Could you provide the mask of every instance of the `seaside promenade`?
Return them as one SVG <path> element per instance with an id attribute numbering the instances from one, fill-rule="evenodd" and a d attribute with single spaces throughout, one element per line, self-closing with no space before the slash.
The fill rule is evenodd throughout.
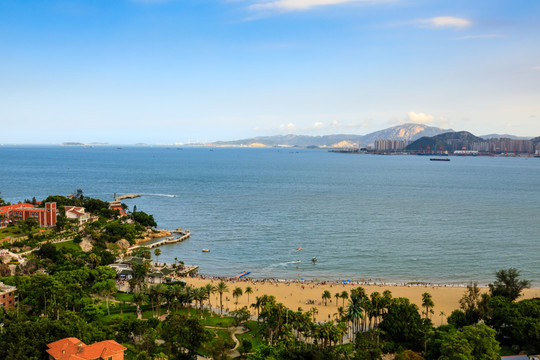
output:
<path id="1" fill-rule="evenodd" d="M 257 296 L 272 295 L 280 302 L 293 311 L 301 307 L 304 312 L 314 308 L 318 309 L 315 317 L 317 321 L 335 320 L 338 312 L 338 307 L 343 305 L 343 299 L 338 299 L 337 303 L 334 295 L 345 290 L 349 293 L 351 289 L 362 286 L 368 295 L 376 291 L 382 294 L 386 290 L 390 290 L 393 297 L 405 297 L 418 306 L 421 312 L 422 294 L 426 292 L 431 294 L 435 305 L 433 309 L 435 314 L 429 316 L 435 326 L 444 323 L 453 310 L 459 309 L 459 301 L 466 290 L 466 286 L 422 285 L 399 285 L 389 284 L 373 285 L 355 284 L 332 282 L 311 282 L 260 280 L 245 279 L 235 280 L 201 276 L 193 278 L 184 278 L 188 285 L 195 287 L 200 287 L 209 283 L 215 286 L 222 280 L 228 285 L 229 292 L 223 294 L 223 309 L 231 311 L 246 305 L 254 313 L 254 309 L 248 305 L 254 303 Z M 540 297 L 540 288 L 524 289 L 521 299 Z M 236 287 L 240 287 L 244 293 L 238 300 L 238 305 L 235 304 L 236 299 L 232 297 L 232 292 Z M 325 290 L 330 291 L 332 298 L 326 307 L 322 299 L 322 295 Z M 212 294 L 211 300 L 213 304 L 219 304 L 219 294 Z M 253 293 L 249 295 L 249 303 L 245 289 L 249 286 L 253 289 Z M 481 292 L 488 292 L 488 287 L 481 287 Z M 347 307 L 347 299 L 344 303 Z"/>

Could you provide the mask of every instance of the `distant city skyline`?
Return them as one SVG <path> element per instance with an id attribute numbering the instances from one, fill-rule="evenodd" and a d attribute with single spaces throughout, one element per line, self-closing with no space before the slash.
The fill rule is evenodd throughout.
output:
<path id="1" fill-rule="evenodd" d="M 0 1 L 0 144 L 18 143 L 105 142 L 115 144 L 208 142 L 285 134 L 317 135 L 336 134 L 365 134 L 407 122 L 468 131 L 478 136 L 493 133 L 532 137 L 540 135 L 540 3 L 533 0 L 518 1 L 410 0 L 119 0 L 115 1 L 51 0 Z"/>

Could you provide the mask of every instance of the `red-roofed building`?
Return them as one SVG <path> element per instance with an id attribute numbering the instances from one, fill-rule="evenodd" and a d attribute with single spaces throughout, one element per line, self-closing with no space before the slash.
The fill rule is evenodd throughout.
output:
<path id="1" fill-rule="evenodd" d="M 84 207 L 69 206 L 65 206 L 65 214 L 68 219 L 77 219 L 80 225 L 89 222 L 97 221 L 99 217 L 95 216 L 91 216 L 90 213 L 86 213 Z"/>
<path id="2" fill-rule="evenodd" d="M 123 208 L 120 202 L 119 201 L 109 202 L 109 208 L 112 210 L 118 210 L 121 216 L 126 215 L 127 215 L 127 213 Z"/>
<path id="3" fill-rule="evenodd" d="M 27 203 L 16 204 L 0 207 L 0 227 L 5 227 L 11 223 L 16 223 L 19 221 L 23 221 L 29 218 L 33 218 L 36 220 L 40 227 L 51 227 L 56 225 L 57 217 L 57 211 L 55 201 L 50 203 L 46 203 L 44 208 L 36 208 L 33 204 Z"/>
<path id="4" fill-rule="evenodd" d="M 85 344 L 77 338 L 70 337 L 48 344 L 48 348 L 47 352 L 50 360 L 124 360 L 124 355 L 125 347 L 113 340 L 107 340 L 88 345 Z"/>

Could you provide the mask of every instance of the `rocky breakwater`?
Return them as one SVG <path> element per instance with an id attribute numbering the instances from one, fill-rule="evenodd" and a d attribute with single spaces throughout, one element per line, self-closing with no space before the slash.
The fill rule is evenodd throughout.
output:
<path id="1" fill-rule="evenodd" d="M 159 230 L 147 229 L 146 231 L 141 238 L 139 238 L 135 239 L 135 243 L 138 244 L 150 241 L 157 238 L 162 238 L 166 237 L 171 236 L 171 232 L 166 230 Z"/>

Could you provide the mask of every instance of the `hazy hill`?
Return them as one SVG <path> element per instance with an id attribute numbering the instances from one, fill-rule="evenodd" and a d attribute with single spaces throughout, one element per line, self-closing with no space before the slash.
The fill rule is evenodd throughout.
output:
<path id="1" fill-rule="evenodd" d="M 406 147 L 406 150 L 411 151 L 425 151 L 428 147 L 433 151 L 438 151 L 442 146 L 442 149 L 453 152 L 455 150 L 459 150 L 463 147 L 469 148 L 472 143 L 485 141 L 483 139 L 465 131 L 458 132 L 451 132 L 445 133 L 431 137 L 423 137 L 415 141 Z"/>
<path id="2" fill-rule="evenodd" d="M 321 147 L 365 147 L 374 144 L 376 140 L 381 139 L 404 140 L 411 141 L 419 138 L 423 136 L 432 136 L 446 132 L 452 131 L 424 125 L 414 124 L 403 124 L 364 135 L 337 134 L 333 135 L 317 136 L 295 135 L 284 135 L 257 137 L 233 141 L 222 141 L 213 143 L 212 145 L 221 146 L 258 146 L 262 145 L 269 146 L 291 146 L 308 147 L 312 146 Z"/>
<path id="3" fill-rule="evenodd" d="M 530 138 L 525 137 L 521 137 L 513 135 L 505 134 L 487 134 L 489 135 L 485 135 L 479 136 L 482 138 L 488 140 L 486 139 L 499 138 L 508 138 L 516 140 L 529 140 Z"/>
<path id="4" fill-rule="evenodd" d="M 365 135 L 362 140 L 365 145 L 373 145 L 375 141 L 380 139 L 413 141 L 423 137 L 430 137 L 444 133 L 453 132 L 451 129 L 443 129 L 435 127 L 431 127 L 426 125 L 414 124 L 410 123 L 392 127 Z"/>

